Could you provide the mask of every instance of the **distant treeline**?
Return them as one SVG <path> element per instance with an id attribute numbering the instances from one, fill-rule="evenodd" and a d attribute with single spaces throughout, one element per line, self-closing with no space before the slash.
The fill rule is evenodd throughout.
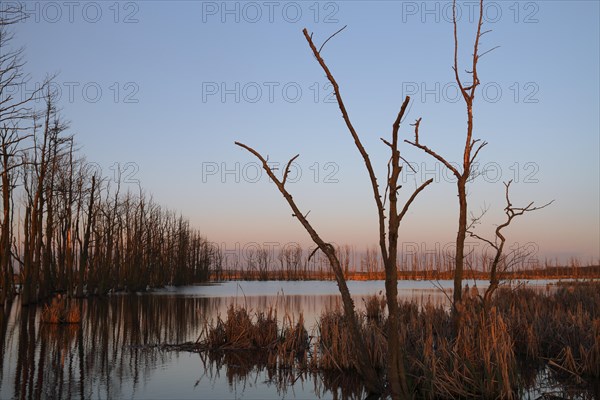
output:
<path id="1" fill-rule="evenodd" d="M 211 280 L 331 280 L 336 279 L 326 257 L 320 252 L 313 253 L 309 248 L 305 250 L 298 244 L 288 244 L 277 250 L 271 245 L 262 246 L 255 244 L 234 254 L 214 246 L 213 253 L 218 254 L 219 261 L 211 271 Z M 525 247 L 517 248 L 503 259 L 499 271 L 502 279 L 591 278 L 600 278 L 600 263 L 590 263 L 586 265 L 574 257 L 565 263 L 558 260 L 540 260 Z M 398 261 L 398 278 L 406 280 L 413 279 L 453 279 L 455 268 L 453 251 L 433 251 L 420 253 L 400 254 Z M 365 251 L 358 252 L 350 246 L 337 246 L 336 253 L 339 255 L 345 278 L 351 280 L 385 280 L 385 273 L 382 261 L 375 247 L 367 247 Z M 475 279 L 488 280 L 492 257 L 484 249 L 481 253 L 471 252 L 465 259 L 468 268 L 465 272 L 465 279 Z"/>

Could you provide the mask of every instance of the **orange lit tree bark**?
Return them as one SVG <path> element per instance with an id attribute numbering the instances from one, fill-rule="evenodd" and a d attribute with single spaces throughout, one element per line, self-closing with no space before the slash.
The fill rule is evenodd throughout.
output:
<path id="1" fill-rule="evenodd" d="M 479 55 L 479 40 L 487 31 L 482 32 L 483 16 L 483 0 L 480 0 L 477 30 L 474 46 L 470 74 L 472 82 L 466 87 L 459 74 L 457 21 L 456 12 L 456 0 L 453 0 L 454 55 L 454 67 L 455 79 L 459 88 L 466 106 L 467 120 L 466 138 L 462 158 L 462 171 L 460 171 L 442 156 L 419 141 L 419 127 L 421 119 L 416 120 L 414 141 L 404 140 L 408 143 L 422 150 L 443 164 L 456 177 L 459 206 L 459 216 L 456 243 L 453 301 L 456 311 L 456 306 L 462 299 L 462 284 L 465 254 L 464 254 L 467 225 L 468 208 L 466 187 L 472 176 L 472 170 L 473 164 L 479 152 L 487 143 L 473 138 L 474 123 L 473 110 L 476 89 L 480 83 L 477 70 L 477 64 L 480 58 L 488 52 Z"/>

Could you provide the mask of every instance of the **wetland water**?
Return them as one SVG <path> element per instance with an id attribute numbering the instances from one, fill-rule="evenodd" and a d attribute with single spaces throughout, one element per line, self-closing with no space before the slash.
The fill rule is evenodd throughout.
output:
<path id="1" fill-rule="evenodd" d="M 244 305 L 254 312 L 274 307 L 280 320 L 286 314 L 296 319 L 302 311 L 309 334 L 321 311 L 335 308 L 340 302 L 335 282 L 325 281 L 284 282 L 280 281 L 256 282 L 234 282 L 161 289 L 141 294 L 117 294 L 106 297 L 81 300 L 82 323 L 78 325 L 52 325 L 40 323 L 41 308 L 31 307 L 21 308 L 17 301 L 0 311 L 0 398 L 49 398 L 66 399 L 70 398 L 199 399 L 279 399 L 283 398 L 322 399 L 355 397 L 357 391 L 337 389 L 336 383 L 315 375 L 298 376 L 293 384 L 276 372 L 265 369 L 247 368 L 237 362 L 216 363 L 197 353 L 166 351 L 152 345 L 196 341 L 206 321 L 224 314 L 230 304 Z M 445 294 L 430 281 L 399 281 L 399 296 L 404 299 L 439 304 L 447 304 Z M 350 281 L 349 286 L 358 309 L 363 307 L 362 298 L 380 292 L 384 287 L 383 281 Z M 446 288 L 453 286 L 451 281 L 436 282 Z M 545 286 L 549 281 L 536 281 L 535 285 Z M 485 287 L 485 282 L 478 282 L 479 287 Z"/>

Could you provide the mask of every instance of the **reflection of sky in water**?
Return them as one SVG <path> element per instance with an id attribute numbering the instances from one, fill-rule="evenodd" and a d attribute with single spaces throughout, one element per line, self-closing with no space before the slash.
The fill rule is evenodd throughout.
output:
<path id="1" fill-rule="evenodd" d="M 264 282 L 256 281 L 232 281 L 216 284 L 190 286 L 157 290 L 153 294 L 170 297 L 202 298 L 211 304 L 207 318 L 215 317 L 219 312 L 223 317 L 231 304 L 245 307 L 253 312 L 265 311 L 272 307 L 277 311 L 278 320 L 281 320 L 286 314 L 296 318 L 302 313 L 308 330 L 313 328 L 320 314 L 326 310 L 331 310 L 341 307 L 341 298 L 335 281 L 268 281 Z M 444 293 L 436 286 L 441 284 L 444 289 L 452 288 L 452 281 L 441 281 L 436 283 L 429 281 L 399 281 L 399 298 L 406 300 L 414 300 L 421 303 L 430 302 L 436 305 L 446 305 L 447 301 Z M 348 285 L 354 299 L 357 310 L 364 310 L 364 299 L 368 296 L 379 293 L 384 291 L 384 281 L 349 281 Z M 485 286 L 486 282 L 478 282 L 480 286 Z"/>
<path id="2" fill-rule="evenodd" d="M 275 295 L 321 295 L 338 294 L 338 289 L 335 281 L 230 281 L 217 284 L 212 284 L 162 289 L 154 292 L 158 294 L 171 294 L 187 296 L 218 297 L 233 297 Z M 408 291 L 430 289 L 440 291 L 436 288 L 436 284 L 446 289 L 451 289 L 454 282 L 449 280 L 437 281 L 423 281 L 399 281 L 398 286 L 401 297 L 404 291 Z M 347 281 L 350 292 L 354 295 L 365 295 L 374 294 L 384 289 L 384 280 L 377 281 Z M 478 286 L 485 287 L 488 283 L 484 281 L 477 281 Z"/>
<path id="3" fill-rule="evenodd" d="M 298 380 L 293 387 L 288 387 L 284 393 L 273 384 L 266 383 L 267 377 L 265 372 L 254 372 L 244 381 L 233 381 L 230 385 L 223 367 L 216 377 L 203 372 L 203 365 L 198 354 L 182 352 L 184 353 L 174 354 L 170 364 L 158 367 L 145 382 L 139 384 L 135 392 L 123 392 L 123 397 L 167 399 L 173 398 L 190 399 L 276 399 L 287 398 L 291 399 L 300 398 L 310 399 L 315 398 L 313 382 Z M 331 394 L 327 394 L 320 397 L 325 399 L 332 398 Z"/>
<path id="4" fill-rule="evenodd" d="M 153 291 L 154 294 L 202 297 L 221 297 L 240 298 L 253 296 L 302 295 L 308 296 L 319 295 L 338 295 L 338 289 L 335 281 L 227 281 L 229 282 L 179 287 L 171 287 Z M 441 289 L 452 291 L 453 281 L 449 280 L 432 281 L 426 280 L 419 281 L 409 280 L 399 280 L 398 285 L 400 298 L 412 299 L 414 296 L 406 294 L 427 291 L 437 292 L 443 296 Z M 354 296 L 375 294 L 385 289 L 383 280 L 373 281 L 357 281 L 353 280 L 346 282 L 350 291 Z M 515 280 L 512 284 L 526 283 L 530 286 L 542 286 L 554 281 L 546 280 L 525 281 Z M 468 285 L 472 287 L 475 283 L 480 289 L 488 286 L 488 281 L 470 281 L 464 280 L 464 286 Z"/>
<path id="5" fill-rule="evenodd" d="M 315 381 L 298 379 L 293 387 L 283 388 L 270 381 L 266 371 L 252 371 L 242 379 L 232 378 L 230 366 L 213 367 L 206 371 L 200 354 L 171 352 L 139 346 L 195 341 L 201 333 L 204 322 L 224 315 L 229 304 L 245 305 L 255 313 L 274 307 L 280 322 L 286 314 L 296 319 L 302 311 L 309 332 L 322 311 L 339 307 L 340 300 L 335 282 L 272 282 L 227 282 L 222 284 L 169 288 L 141 295 L 118 295 L 81 301 L 83 323 L 79 326 L 54 326 L 39 323 L 39 308 L 21 309 L 18 302 L 0 312 L 0 398 L 28 397 L 55 398 L 199 398 L 223 399 L 238 398 L 252 399 L 305 398 L 332 398 L 333 394 L 323 389 L 318 378 L 315 392 Z M 399 294 L 402 299 L 447 305 L 446 295 L 430 281 L 400 281 Z M 363 298 L 384 289 L 384 281 L 357 282 L 352 280 L 348 284 L 358 310 L 364 309 Z M 442 281 L 435 284 L 447 289 L 452 286 L 452 281 Z M 479 282 L 478 287 L 484 287 L 485 283 Z"/>

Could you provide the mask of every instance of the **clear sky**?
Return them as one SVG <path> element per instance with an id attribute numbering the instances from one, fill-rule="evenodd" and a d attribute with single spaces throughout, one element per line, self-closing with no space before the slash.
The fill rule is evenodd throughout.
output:
<path id="1" fill-rule="evenodd" d="M 378 138 L 390 136 L 392 123 L 405 94 L 412 97 L 410 112 L 400 131 L 404 138 L 412 138 L 411 122 L 422 116 L 420 140 L 451 160 L 460 161 L 466 118 L 464 103 L 458 99 L 451 69 L 453 50 L 450 1 L 237 2 L 165 1 L 113 2 L 28 2 L 23 3 L 32 18 L 16 27 L 16 43 L 26 47 L 27 70 L 31 73 L 30 89 L 48 73 L 58 73 L 62 107 L 88 160 L 97 162 L 107 176 L 117 162 L 131 181 L 137 180 L 159 202 L 187 216 L 212 240 L 232 247 L 252 242 L 309 243 L 309 239 L 264 173 L 259 177 L 255 158 L 232 143 L 238 139 L 269 156 L 270 161 L 283 163 L 299 152 L 291 193 L 326 240 L 360 247 L 377 243 L 376 212 L 366 171 L 334 103 L 325 76 L 314 59 L 301 32 L 306 26 L 318 44 L 346 24 L 348 28 L 326 44 L 322 54 L 338 81 L 352 119 L 383 181 L 389 153 Z M 482 38 L 481 50 L 501 46 L 482 58 L 478 68 L 481 82 L 475 105 L 475 136 L 489 142 L 479 159 L 485 173 L 469 187 L 471 209 L 491 207 L 478 233 L 488 236 L 502 219 L 504 180 L 515 179 L 512 189 L 514 204 L 556 202 L 550 207 L 517 220 L 509 231 L 509 242 L 533 246 L 541 257 L 581 256 L 584 261 L 600 258 L 599 1 L 499 1 L 486 3 L 484 28 L 493 30 Z M 458 210 L 455 185 L 441 165 L 405 144 L 401 154 L 418 168 L 416 176 L 405 167 L 403 199 L 426 177 L 436 181 L 423 193 L 401 226 L 401 242 L 431 249 L 454 242 Z M 473 40 L 476 2 L 460 2 L 460 31 L 462 70 L 467 68 Z"/>

